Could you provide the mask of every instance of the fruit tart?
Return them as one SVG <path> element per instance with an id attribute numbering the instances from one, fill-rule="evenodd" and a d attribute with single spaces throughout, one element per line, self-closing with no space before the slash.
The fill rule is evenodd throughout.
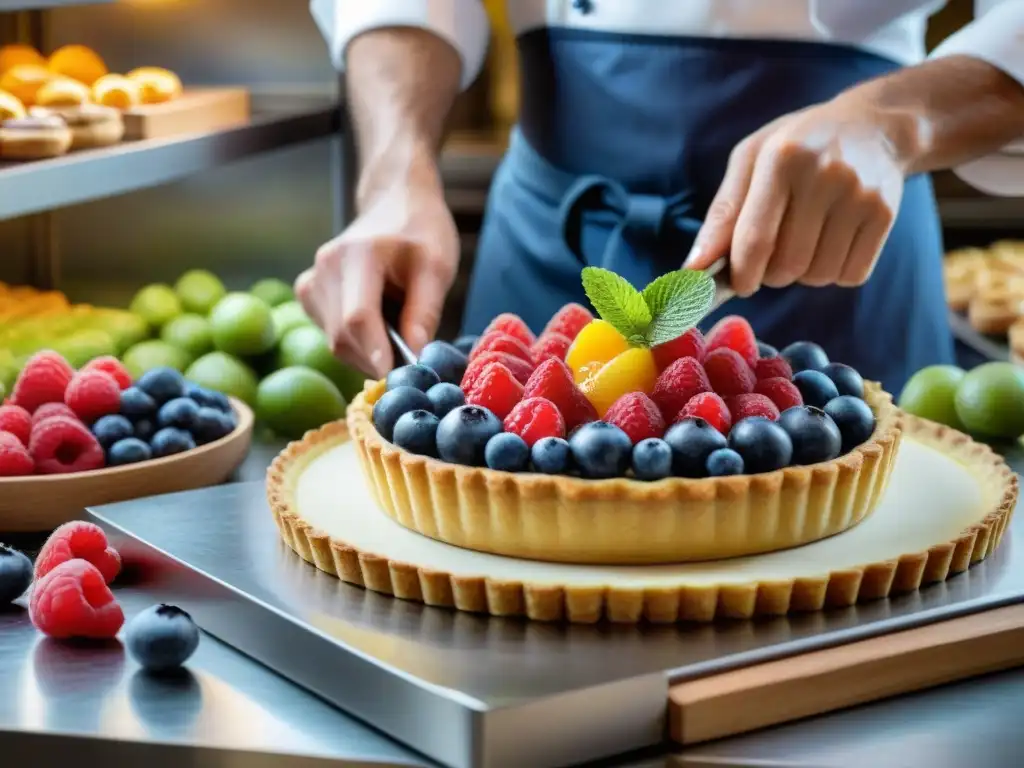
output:
<path id="1" fill-rule="evenodd" d="M 570 563 L 649 564 L 720 559 L 794 547 L 846 531 L 871 513 L 885 489 L 901 437 L 900 414 L 885 392 L 811 342 L 794 343 L 780 352 L 759 340 L 743 317 L 725 317 L 705 335 L 693 325 L 705 315 L 713 293 L 712 281 L 701 273 L 683 270 L 661 277 L 640 292 L 606 269 L 585 268 L 583 286 L 599 317 L 576 303 L 560 309 L 538 337 L 515 315 L 499 315 L 478 339 L 460 349 L 443 342 L 428 343 L 417 364 L 394 369 L 385 380 L 369 383 L 348 409 L 347 421 L 366 479 L 382 511 L 403 526 L 459 547 L 523 558 Z"/>

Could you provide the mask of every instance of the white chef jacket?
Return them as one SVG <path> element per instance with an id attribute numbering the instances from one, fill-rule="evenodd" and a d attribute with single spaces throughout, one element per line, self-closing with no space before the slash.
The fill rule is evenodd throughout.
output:
<path id="1" fill-rule="evenodd" d="M 907 65 L 920 63 L 927 57 L 924 39 L 928 17 L 945 6 L 945 0 L 591 0 L 586 14 L 571 0 L 506 0 L 508 18 L 517 33 L 544 26 L 628 33 L 733 38 L 788 39 L 852 45 Z M 380 27 L 414 27 L 431 31 L 450 43 L 462 58 L 462 87 L 468 86 L 477 77 L 485 58 L 489 39 L 488 18 L 480 0 L 311 0 L 311 12 L 326 40 L 335 66 L 343 70 L 346 46 L 361 33 Z M 969 55 L 993 64 L 1024 85 L 1024 0 L 974 0 L 976 20 L 943 42 L 930 56 Z M 954 169 L 966 182 L 987 193 L 1001 195 L 1024 195 L 1024 140 L 1001 152 Z"/>

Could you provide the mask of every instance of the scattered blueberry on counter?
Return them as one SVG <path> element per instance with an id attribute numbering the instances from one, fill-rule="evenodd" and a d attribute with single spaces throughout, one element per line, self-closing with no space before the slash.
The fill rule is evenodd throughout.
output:
<path id="1" fill-rule="evenodd" d="M 145 610 L 134 617 L 126 627 L 125 640 L 128 652 L 145 670 L 158 673 L 170 671 L 179 668 L 191 657 L 198 647 L 200 636 L 198 628 L 188 613 L 174 606 L 161 604 Z"/>
<path id="2" fill-rule="evenodd" d="M 33 580 L 33 565 L 30 559 L 23 553 L 4 544 L 0 543 L 0 606 L 9 605 L 27 591 Z"/>

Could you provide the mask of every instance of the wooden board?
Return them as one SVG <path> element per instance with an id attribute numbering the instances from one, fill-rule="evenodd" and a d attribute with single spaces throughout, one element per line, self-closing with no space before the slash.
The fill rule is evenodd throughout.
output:
<path id="1" fill-rule="evenodd" d="M 182 134 L 208 132 L 243 124 L 248 121 L 251 115 L 249 91 L 244 88 L 211 88 L 186 90 L 179 98 L 167 103 L 141 106 L 124 112 L 125 140 L 164 138 Z"/>
<path id="2" fill-rule="evenodd" d="M 1015 605 L 995 610 L 674 685 L 669 690 L 669 723 L 671 739 L 682 744 L 693 744 L 787 722 L 983 674 L 1024 665 L 1024 605 Z"/>

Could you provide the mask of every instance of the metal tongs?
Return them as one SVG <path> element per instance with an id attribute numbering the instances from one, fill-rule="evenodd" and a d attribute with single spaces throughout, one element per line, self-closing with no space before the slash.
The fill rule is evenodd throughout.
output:
<path id="1" fill-rule="evenodd" d="M 735 296 L 735 292 L 731 288 L 729 269 L 726 257 L 722 257 L 713 263 L 705 272 L 714 279 L 715 287 L 715 295 L 708 314 L 712 313 L 720 307 L 727 301 Z"/>

